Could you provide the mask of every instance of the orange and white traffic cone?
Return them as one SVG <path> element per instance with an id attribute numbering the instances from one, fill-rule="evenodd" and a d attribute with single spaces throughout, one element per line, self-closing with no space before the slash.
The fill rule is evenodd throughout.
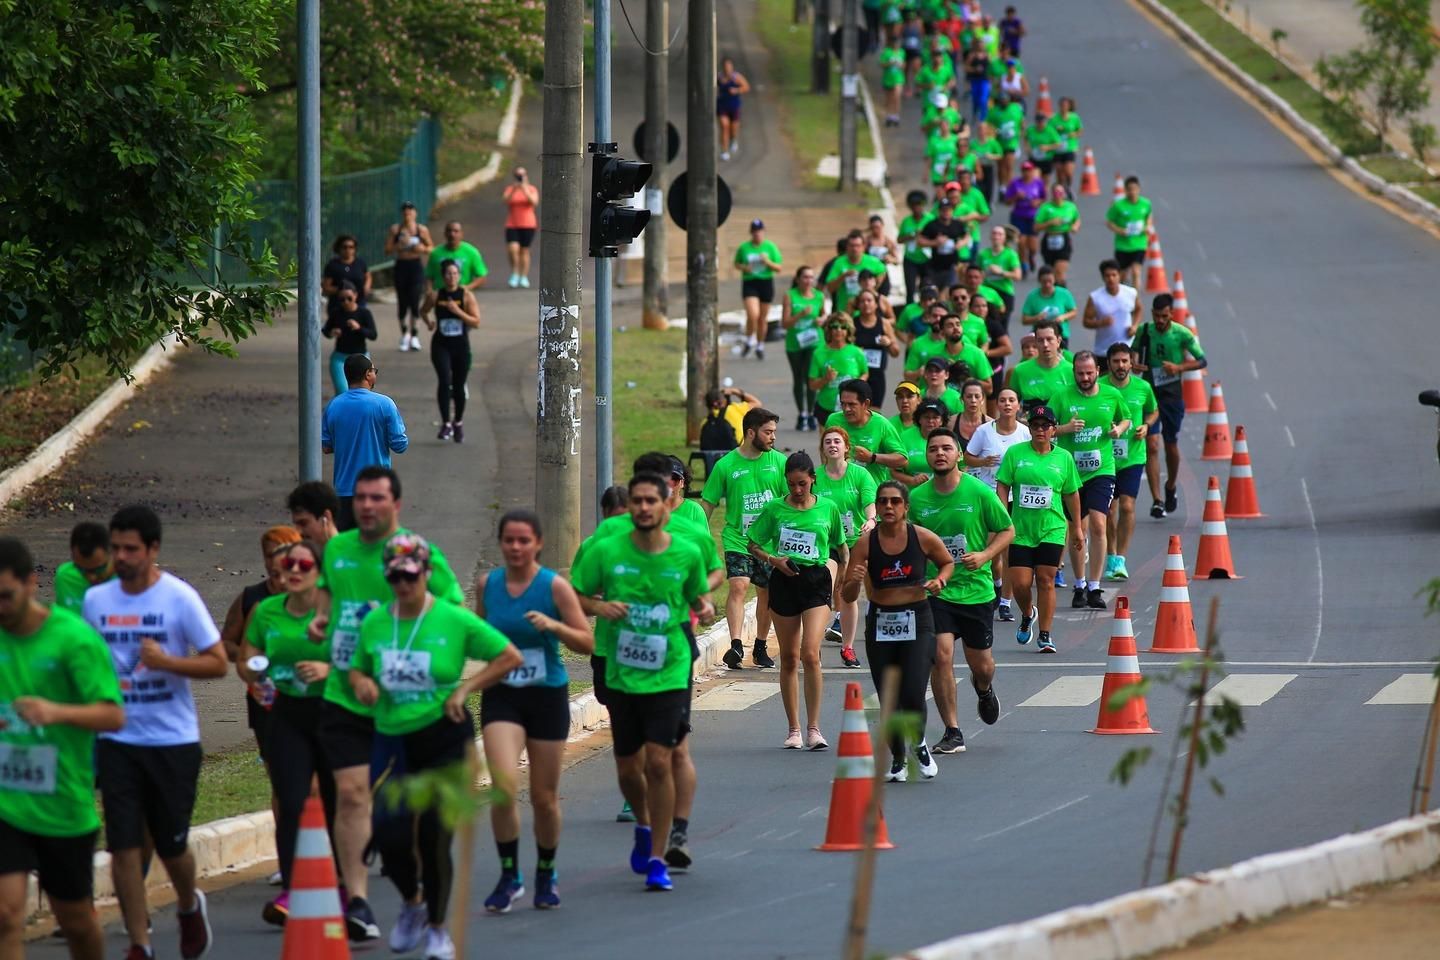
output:
<path id="1" fill-rule="evenodd" d="M 1242 579 L 1235 571 L 1229 543 L 1218 479 L 1213 476 L 1209 478 L 1195 569 L 1192 579 Z"/>
<path id="2" fill-rule="evenodd" d="M 285 925 L 281 960 L 350 960 L 350 953 L 332 853 L 321 799 L 311 796 L 306 803 L 298 832 L 289 893 L 289 910 Z"/>
<path id="3" fill-rule="evenodd" d="M 1087 147 L 1084 153 L 1084 160 L 1080 190 L 1080 194 L 1084 196 L 1098 196 L 1102 193 L 1092 149 Z"/>
<path id="4" fill-rule="evenodd" d="M 1147 704 L 1143 695 L 1137 693 L 1116 709 L 1110 709 L 1111 698 L 1120 689 L 1140 683 L 1141 678 L 1128 598 L 1120 596 L 1115 599 L 1113 628 L 1109 646 L 1107 667 L 1103 682 L 1097 724 L 1090 732 L 1096 734 L 1112 735 L 1135 734 L 1154 734 L 1158 732 L 1150 727 Z"/>
<path id="5" fill-rule="evenodd" d="M 1229 460 L 1233 454 L 1233 447 L 1229 430 L 1228 419 L 1221 385 L 1218 381 L 1212 384 L 1201 460 Z"/>
<path id="6" fill-rule="evenodd" d="M 1112 195 L 1112 199 L 1117 201 L 1124 198 L 1125 193 L 1124 188 L 1124 176 L 1118 172 L 1115 177 Z"/>
<path id="7" fill-rule="evenodd" d="M 1246 519 L 1263 517 L 1260 509 L 1244 427 L 1237 425 L 1234 438 L 1234 450 L 1231 462 L 1231 469 L 1226 490 L 1225 507 L 1226 519 Z"/>
<path id="8" fill-rule="evenodd" d="M 1201 370 L 1188 370 L 1183 373 L 1181 378 L 1182 394 L 1185 412 L 1190 413 L 1202 413 L 1208 410 L 1207 399 Z"/>
<path id="9" fill-rule="evenodd" d="M 1160 601 L 1158 605 L 1152 645 L 1148 652 L 1157 653 L 1188 654 L 1200 652 L 1194 624 L 1180 536 L 1171 534 L 1163 576 Z"/>
<path id="10" fill-rule="evenodd" d="M 1145 292 L 1150 293 L 1164 293 L 1169 292 L 1169 286 L 1166 277 L 1166 271 L 1159 239 L 1158 233 L 1152 230 L 1149 234 L 1149 242 L 1146 253 L 1145 264 L 1146 269 Z"/>
<path id="11" fill-rule="evenodd" d="M 1174 274 L 1174 284 L 1173 321 L 1189 327 L 1186 321 L 1190 318 L 1190 312 L 1184 284 L 1182 271 L 1176 270 Z"/>
<path id="12" fill-rule="evenodd" d="M 837 755 L 838 763 L 832 789 L 825 842 L 816 849 L 824 851 L 853 851 L 863 848 L 863 820 L 873 791 L 874 759 L 859 682 L 849 682 L 846 686 L 842 726 Z M 882 809 L 876 835 L 875 849 L 894 849 L 889 839 Z"/>
<path id="13" fill-rule="evenodd" d="M 1035 110 L 1036 114 L 1043 113 L 1047 115 L 1053 115 L 1054 110 L 1050 88 L 1048 82 L 1048 78 L 1041 76 Z"/>

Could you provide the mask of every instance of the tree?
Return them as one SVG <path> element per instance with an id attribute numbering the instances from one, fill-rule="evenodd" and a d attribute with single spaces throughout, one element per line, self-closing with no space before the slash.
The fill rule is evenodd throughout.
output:
<path id="1" fill-rule="evenodd" d="M 257 61 L 274 51 L 280 0 L 148 0 L 132 3 L 61 0 L 0 0 L 0 126 L 4 130 L 0 159 L 0 306 L 0 322 L 12 325 L 16 338 L 43 354 L 48 374 L 87 354 L 104 358 L 113 373 L 125 373 L 136 354 L 169 332 L 210 351 L 227 353 L 284 303 L 273 258 L 265 249 L 256 254 L 232 240 L 214 245 L 221 226 L 253 220 L 248 193 L 258 146 L 246 99 L 237 92 L 236 83 L 258 84 Z M 244 260 L 258 286 L 209 284 L 210 263 L 220 252 Z"/>
<path id="2" fill-rule="evenodd" d="M 1344 54 L 1320 58 L 1316 66 L 1323 88 L 1340 100 L 1338 106 L 1360 115 L 1358 97 L 1364 93 L 1372 101 L 1381 138 L 1386 136 L 1393 121 L 1410 118 L 1428 106 L 1430 95 L 1427 73 L 1435 62 L 1437 52 L 1430 35 L 1429 0 L 1357 0 L 1361 21 L 1367 35 L 1366 43 Z"/>

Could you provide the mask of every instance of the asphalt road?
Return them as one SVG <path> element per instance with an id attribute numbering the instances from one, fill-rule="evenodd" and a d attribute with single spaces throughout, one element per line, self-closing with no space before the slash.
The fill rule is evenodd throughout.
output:
<path id="1" fill-rule="evenodd" d="M 1246 735 L 1212 768 L 1227 790 L 1222 799 L 1199 787 L 1180 865 L 1187 872 L 1317 840 L 1403 816 L 1429 688 L 1402 678 L 1427 672 L 1435 634 L 1413 594 L 1431 574 L 1440 480 L 1433 454 L 1433 414 L 1415 404 L 1416 391 L 1435 384 L 1427 314 L 1435 241 L 1339 183 L 1122 0 L 1080 5 L 1038 0 L 1026 6 L 1026 61 L 1056 92 L 1076 95 L 1106 186 L 1116 170 L 1139 172 L 1155 205 L 1168 266 L 1183 269 L 1214 378 L 1224 382 L 1231 423 L 1247 427 L 1265 519 L 1229 525 L 1241 581 L 1191 584 L 1197 613 L 1218 594 L 1230 688 L 1249 697 Z M 1109 620 L 1065 609 L 1055 632 L 1061 654 L 1043 661 L 996 630 L 1002 720 L 988 729 L 970 716 L 967 681 L 959 674 L 969 753 L 942 759 L 939 779 L 887 790 L 886 817 L 896 849 L 880 855 L 871 925 L 871 949 L 893 951 L 1133 889 L 1140 881 L 1148 831 L 1161 791 L 1161 764 L 1154 762 L 1126 789 L 1106 775 L 1123 750 L 1142 745 L 1168 750 L 1187 697 L 1161 685 L 1148 697 L 1154 738 L 1094 738 L 1095 702 L 1060 707 L 1060 678 L 1102 675 Z M 697 702 L 695 754 L 702 779 L 691 835 L 699 862 L 670 895 L 646 895 L 625 866 L 629 829 L 611 822 L 618 803 L 612 764 L 604 753 L 569 770 L 562 785 L 567 821 L 560 857 L 564 910 L 490 918 L 470 904 L 477 956 L 528 957 L 578 949 L 601 958 L 680 950 L 692 957 L 831 957 L 844 936 L 854 860 L 811 850 L 823 838 L 833 756 L 782 752 L 783 718 L 773 694 L 743 711 L 710 712 Z M 1179 518 L 1140 522 L 1129 567 L 1141 649 L 1146 648 L 1167 536 L 1180 531 L 1193 558 L 1208 464 L 1197 461 L 1202 418 L 1191 417 L 1183 441 L 1189 459 Z M 258 921 L 267 888 L 247 884 L 213 895 L 219 959 L 277 953 L 280 939 Z M 1075 289 L 1104 253 L 1103 198 L 1084 199 Z M 898 191 L 921 174 L 914 105 L 907 103 L 905 134 L 887 138 Z M 788 416 L 782 357 L 759 362 L 725 359 L 726 371 L 772 390 Z M 869 673 L 841 671 L 836 648 L 827 645 L 825 729 L 838 732 L 842 683 Z M 497 871 L 482 839 L 475 889 L 488 892 Z M 374 899 L 387 921 L 397 905 L 383 881 Z M 746 670 L 735 682 L 774 683 L 775 675 Z M 157 921 L 163 949 L 171 949 L 168 914 Z M 1147 673 L 1163 665 L 1142 654 Z"/>

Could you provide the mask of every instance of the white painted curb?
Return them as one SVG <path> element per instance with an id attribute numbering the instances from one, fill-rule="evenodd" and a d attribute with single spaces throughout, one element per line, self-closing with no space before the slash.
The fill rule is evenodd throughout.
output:
<path id="1" fill-rule="evenodd" d="M 1282 911 L 1320 903 L 1358 888 L 1403 879 L 1440 864 L 1440 810 L 1302 848 L 1271 854 L 1093 904 L 1061 911 L 1018 924 L 1003 926 L 937 943 L 904 954 L 901 960 L 1124 960 L 1180 945 L 1196 936 L 1241 921 L 1255 921 Z"/>
<path id="2" fill-rule="evenodd" d="M 491 152 L 486 165 L 459 180 L 439 186 L 435 203 L 437 207 L 447 204 L 492 181 L 498 175 L 501 163 L 501 151 Z M 510 98 L 498 129 L 497 142 L 499 147 L 503 149 L 513 145 L 518 126 L 518 111 L 523 95 L 523 78 L 516 76 L 511 86 Z"/>
<path id="3" fill-rule="evenodd" d="M 1372 193 L 1383 196 L 1409 212 L 1440 226 L 1440 209 L 1407 189 L 1390 183 L 1365 169 L 1353 159 L 1347 156 L 1317 128 L 1306 120 L 1286 102 L 1267 87 L 1251 77 L 1202 38 L 1187 24 L 1158 0 L 1134 0 L 1162 21 L 1183 41 L 1198 51 L 1219 70 L 1239 85 L 1308 141 L 1334 164 Z"/>

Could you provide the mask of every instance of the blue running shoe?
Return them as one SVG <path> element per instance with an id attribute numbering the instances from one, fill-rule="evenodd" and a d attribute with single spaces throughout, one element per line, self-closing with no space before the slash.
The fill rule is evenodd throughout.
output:
<path id="1" fill-rule="evenodd" d="M 1031 628 L 1034 621 L 1038 614 L 1038 608 L 1032 605 L 1029 611 L 1021 618 L 1019 627 L 1017 628 L 1016 637 L 1017 642 L 1021 645 L 1029 644 L 1031 637 Z"/>
<path id="2" fill-rule="evenodd" d="M 1111 554 L 1106 556 L 1102 575 L 1102 579 L 1108 580 L 1117 579 L 1115 576 L 1115 571 L 1117 567 L 1117 561 L 1119 558 L 1115 555 Z"/>
<path id="3" fill-rule="evenodd" d="M 543 910 L 547 909 L 558 908 L 561 902 L 558 893 L 558 878 L 553 874 L 539 873 L 535 879 L 534 908 Z"/>
<path id="4" fill-rule="evenodd" d="M 655 858 L 648 861 L 648 870 L 646 874 L 646 889 L 653 891 L 669 891 L 673 889 L 673 883 L 668 873 L 667 866 L 663 860 Z"/>
<path id="5" fill-rule="evenodd" d="M 1050 634 L 1045 631 L 1041 631 L 1039 635 L 1038 646 L 1039 652 L 1043 654 L 1054 654 L 1058 652 Z"/>
<path id="6" fill-rule="evenodd" d="M 630 857 L 630 865 L 633 873 L 645 876 L 649 867 L 652 847 L 652 835 L 650 826 L 635 826 L 634 843 Z"/>
<path id="7" fill-rule="evenodd" d="M 522 879 L 518 874 L 502 873 L 501 877 L 492 893 L 484 902 L 485 909 L 490 912 L 503 914 L 509 912 L 514 902 L 520 898 L 525 892 Z"/>
<path id="8" fill-rule="evenodd" d="M 1063 573 L 1063 569 L 1057 569 L 1055 576 L 1055 587 L 1063 587 L 1067 585 Z"/>

